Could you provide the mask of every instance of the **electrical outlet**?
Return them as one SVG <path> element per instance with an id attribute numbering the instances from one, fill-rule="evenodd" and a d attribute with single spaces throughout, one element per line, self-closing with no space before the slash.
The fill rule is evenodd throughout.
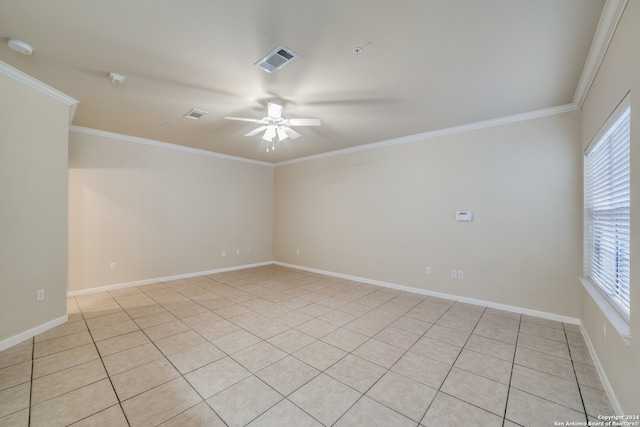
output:
<path id="1" fill-rule="evenodd" d="M 39 289 L 41 290 L 37 290 L 36 300 L 39 301 L 40 301 L 44 300 L 45 296 L 45 293 L 44 289 Z"/>
<path id="2" fill-rule="evenodd" d="M 224 257 L 226 256 L 226 251 L 224 250 L 222 251 L 221 252 L 221 256 Z"/>
<path id="3" fill-rule="evenodd" d="M 117 263 L 115 262 L 111 262 L 110 265 L 110 269 L 112 270 L 116 270 L 117 268 Z"/>
<path id="4" fill-rule="evenodd" d="M 458 270 L 457 275 L 458 278 L 460 279 L 464 278 L 464 272 L 462 270 Z"/>
<path id="5" fill-rule="evenodd" d="M 427 267 L 426 268 L 426 274 L 431 274 L 431 267 L 429 266 Z"/>
<path id="6" fill-rule="evenodd" d="M 457 270 L 452 270 L 451 275 L 452 278 L 457 278 Z"/>

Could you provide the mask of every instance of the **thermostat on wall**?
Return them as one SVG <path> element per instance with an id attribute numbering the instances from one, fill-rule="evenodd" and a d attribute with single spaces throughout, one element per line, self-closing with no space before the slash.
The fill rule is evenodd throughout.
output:
<path id="1" fill-rule="evenodd" d="M 470 211 L 456 211 L 455 214 L 455 220 L 459 222 L 469 222 L 473 220 L 473 213 Z"/>

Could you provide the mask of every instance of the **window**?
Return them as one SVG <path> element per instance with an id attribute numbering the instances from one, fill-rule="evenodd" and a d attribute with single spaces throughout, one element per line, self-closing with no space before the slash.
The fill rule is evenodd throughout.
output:
<path id="1" fill-rule="evenodd" d="M 585 151 L 585 264 L 585 276 L 600 292 L 608 302 L 624 319 L 628 324 L 630 317 L 630 104 L 628 95 L 612 115 Z"/>

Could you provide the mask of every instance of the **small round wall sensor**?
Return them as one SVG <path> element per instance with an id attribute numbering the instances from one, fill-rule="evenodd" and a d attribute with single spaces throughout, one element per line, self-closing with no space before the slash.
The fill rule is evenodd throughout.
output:
<path id="1" fill-rule="evenodd" d="M 27 43 L 23 41 L 16 39 L 10 39 L 8 42 L 8 46 L 13 50 L 22 54 L 29 55 L 33 54 L 33 47 Z"/>
<path id="2" fill-rule="evenodd" d="M 354 55 L 359 55 L 361 54 L 363 49 L 360 47 L 354 47 L 352 51 Z"/>

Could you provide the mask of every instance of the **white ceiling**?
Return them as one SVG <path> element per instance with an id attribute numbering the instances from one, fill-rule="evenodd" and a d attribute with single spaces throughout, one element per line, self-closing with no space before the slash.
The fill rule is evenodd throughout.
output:
<path id="1" fill-rule="evenodd" d="M 81 101 L 72 124 L 272 163 L 483 121 L 572 104 L 605 3 L 601 0 L 121 0 L 0 0 L 0 60 Z M 279 143 L 275 152 L 266 153 L 266 143 L 258 137 L 242 136 L 257 126 L 250 123 L 224 120 L 225 115 L 264 118 L 267 100 L 283 101 L 287 118 L 314 117 L 322 120 L 322 127 L 296 128 L 303 137 Z M 276 73 L 268 74 L 253 64 L 281 43 L 301 56 Z M 21 55 L 6 47 L 8 38 L 23 39 L 35 48 L 32 56 Z M 193 108 L 210 112 L 197 122 L 181 117 Z M 125 84 L 118 86 L 108 81 L 109 71 L 126 75 Z M 354 47 L 363 47 L 361 55 L 353 55 Z"/>

